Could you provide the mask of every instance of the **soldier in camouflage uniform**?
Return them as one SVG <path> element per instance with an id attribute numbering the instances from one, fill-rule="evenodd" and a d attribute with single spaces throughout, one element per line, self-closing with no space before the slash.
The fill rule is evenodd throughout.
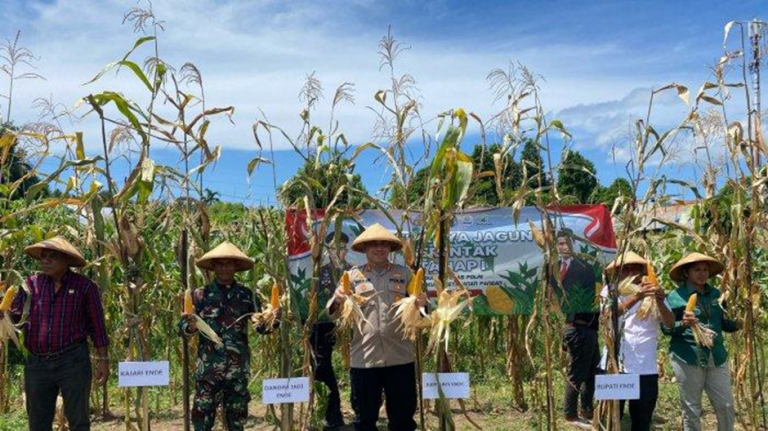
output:
<path id="1" fill-rule="evenodd" d="M 215 279 L 204 288 L 195 290 L 193 296 L 194 312 L 208 324 L 224 342 L 220 347 L 206 337 L 199 337 L 194 404 L 191 416 L 195 431 L 211 430 L 215 422 L 216 408 L 219 403 L 223 404 L 226 425 L 229 431 L 243 430 L 248 413 L 248 404 L 251 398 L 248 389 L 250 358 L 247 335 L 247 330 L 250 320 L 248 316 L 261 308 L 261 304 L 250 289 L 235 281 L 235 272 L 250 270 L 254 262 L 232 244 L 224 242 L 198 260 L 196 264 L 200 269 L 211 270 L 215 273 Z M 185 315 L 179 323 L 181 333 L 187 336 L 197 331 L 194 315 Z M 255 328 L 260 333 L 271 332 L 274 328 Z"/>

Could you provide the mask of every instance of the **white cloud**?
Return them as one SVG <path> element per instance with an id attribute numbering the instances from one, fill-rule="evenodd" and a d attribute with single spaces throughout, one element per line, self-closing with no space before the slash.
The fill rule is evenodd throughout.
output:
<path id="1" fill-rule="evenodd" d="M 337 116 L 346 135 L 354 144 L 369 140 L 375 118 L 365 107 L 373 105 L 373 93 L 387 85 L 387 75 L 379 70 L 377 42 L 386 31 L 386 22 L 379 19 L 395 9 L 372 1 L 317 3 L 286 3 L 269 0 L 198 1 L 166 0 L 155 2 L 156 13 L 168 28 L 160 37 L 161 56 L 177 67 L 190 60 L 203 72 L 208 106 L 235 106 L 234 127 L 224 120 L 213 125 L 209 139 L 228 148 L 256 149 L 249 128 L 261 107 L 273 122 L 295 132 L 300 125 L 298 93 L 306 74 L 315 70 L 326 88 L 326 97 L 315 115 L 322 126 L 327 124 L 327 111 L 335 86 L 349 80 L 355 84 L 357 105 L 342 107 Z M 509 60 L 518 60 L 545 77 L 543 99 L 547 109 L 556 111 L 567 126 L 597 136 L 596 145 L 607 146 L 614 131 L 626 124 L 627 117 L 642 110 L 647 90 L 633 89 L 639 84 L 635 76 L 606 76 L 600 67 L 622 53 L 622 47 L 610 42 L 599 45 L 548 43 L 544 38 L 520 37 L 511 29 L 508 37 L 497 39 L 499 32 L 470 34 L 458 41 L 437 33 L 432 37 L 422 35 L 402 41 L 413 46 L 398 59 L 397 69 L 412 74 L 419 84 L 426 118 L 460 105 L 487 119 L 496 108 L 484 77 L 492 68 L 505 67 Z M 81 96 L 104 89 L 119 89 L 129 96 L 143 93 L 128 71 L 86 87 L 81 86 L 107 63 L 120 57 L 136 39 L 129 24 L 120 26 L 124 10 L 135 3 L 118 1 L 59 0 L 53 3 L 31 3 L 36 16 L 23 18 L 12 11 L 11 28 L 19 27 L 23 30 L 22 42 L 40 57 L 39 70 L 48 80 L 22 83 L 17 87 L 15 118 L 19 123 L 37 118 L 29 106 L 35 97 L 52 95 L 56 101 L 71 105 Z M 89 148 L 98 148 L 98 128 L 93 118 L 74 127 L 85 131 Z M 437 1 L 426 12 L 437 15 L 450 13 Z M 619 100 L 604 102 L 624 93 L 629 94 Z M 280 148 L 289 148 L 285 142 L 276 142 Z"/>

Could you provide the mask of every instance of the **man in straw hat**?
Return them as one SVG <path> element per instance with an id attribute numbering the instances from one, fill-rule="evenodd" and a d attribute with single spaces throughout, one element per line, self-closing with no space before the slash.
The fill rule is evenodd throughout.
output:
<path id="1" fill-rule="evenodd" d="M 730 371 L 727 360 L 727 353 L 724 343 L 723 332 L 735 332 L 741 328 L 741 323 L 727 318 L 720 300 L 721 292 L 708 283 L 709 279 L 721 273 L 724 268 L 723 264 L 713 258 L 700 253 L 691 253 L 679 260 L 671 269 L 669 275 L 672 280 L 680 284 L 668 297 L 667 302 L 675 317 L 673 327 L 665 332 L 671 335 L 670 349 L 673 369 L 675 374 L 681 399 L 684 429 L 688 431 L 699 431 L 701 427 L 700 419 L 702 414 L 702 392 L 706 391 L 717 417 L 719 431 L 734 430 L 735 412 Z M 700 344 L 694 334 L 694 327 L 702 328 L 713 336 L 710 347 Z M 694 311 L 685 311 L 688 301 L 692 294 L 698 295 Z"/>
<path id="2" fill-rule="evenodd" d="M 621 341 L 618 349 L 620 372 L 640 375 L 640 399 L 629 401 L 629 412 L 632 424 L 632 431 L 651 431 L 653 415 L 658 397 L 658 378 L 657 351 L 660 322 L 670 328 L 674 322 L 674 316 L 664 302 L 666 296 L 660 286 L 648 280 L 647 274 L 648 262 L 631 250 L 619 256 L 606 267 L 605 274 L 608 280 L 618 291 L 617 307 L 620 321 Z M 608 285 L 600 294 L 610 306 Z M 622 399 L 620 410 L 623 416 L 624 401 Z"/>
<path id="3" fill-rule="evenodd" d="M 390 263 L 389 254 L 402 248 L 401 241 L 381 225 L 373 224 L 352 242 L 352 250 L 366 254 L 367 264 L 351 268 L 348 272 L 352 290 L 366 299 L 361 308 L 366 321 L 360 327 L 354 326 L 350 349 L 350 363 L 351 401 L 355 414 L 354 426 L 356 431 L 371 431 L 376 429 L 383 392 L 386 399 L 386 409 L 390 430 L 411 431 L 417 429 L 413 417 L 416 411 L 417 397 L 415 383 L 414 347 L 410 341 L 404 339 L 394 315 L 395 310 L 394 303 L 407 295 L 406 287 L 413 274 L 407 267 Z M 327 306 L 327 312 L 332 319 L 338 318 L 346 295 L 339 286 Z M 426 295 L 419 297 L 419 306 L 426 305 Z"/>
<path id="4" fill-rule="evenodd" d="M 236 281 L 234 276 L 238 272 L 250 270 L 255 263 L 230 242 L 224 242 L 201 257 L 196 263 L 198 268 L 213 271 L 215 276 L 212 282 L 203 288 L 196 289 L 193 294 L 194 314 L 198 316 L 219 336 L 223 343 L 219 344 L 206 337 L 199 337 L 194 404 L 191 416 L 195 431 L 210 430 L 214 427 L 217 404 L 222 401 L 228 431 L 243 430 L 247 418 L 250 395 L 248 388 L 250 355 L 247 336 L 249 316 L 262 306 L 251 290 Z M 186 336 L 198 331 L 197 317 L 185 314 L 179 325 L 181 333 Z M 275 328 L 256 327 L 259 333 L 269 332 Z"/>
<path id="5" fill-rule="evenodd" d="M 30 430 L 51 430 L 55 412 L 57 398 L 60 392 L 64 403 L 64 411 L 70 431 L 90 430 L 89 397 L 92 376 L 99 385 L 104 383 L 109 375 L 108 339 L 99 289 L 95 283 L 83 275 L 74 272 L 69 268 L 86 266 L 86 262 L 79 251 L 65 239 L 57 236 L 25 248 L 25 254 L 40 261 L 41 272 L 26 278 L 26 290 L 20 289 L 11 306 L 11 317 L 15 322 L 22 321 L 22 314 L 27 316 L 23 326 L 25 347 L 30 353 L 25 368 L 25 380 L 26 406 Z M 87 338 L 90 338 L 97 352 L 95 374 L 92 369 Z"/>
<path id="6" fill-rule="evenodd" d="M 557 273 L 550 275 L 549 284 L 560 300 L 562 310 L 566 318 L 566 323 L 563 333 L 563 347 L 568 357 L 564 403 L 565 418 L 567 422 L 578 427 L 583 427 L 593 417 L 593 398 L 595 387 L 595 377 L 600 359 L 598 339 L 599 315 L 596 311 L 595 302 L 595 293 L 597 277 L 593 265 L 575 255 L 573 251 L 573 232 L 569 229 L 559 230 L 556 236 L 556 244 L 559 255 Z M 581 408 L 581 418 L 579 414 L 579 403 Z"/>

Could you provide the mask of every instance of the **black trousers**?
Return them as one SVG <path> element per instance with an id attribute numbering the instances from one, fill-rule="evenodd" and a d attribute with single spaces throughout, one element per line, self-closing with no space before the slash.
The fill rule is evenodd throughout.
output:
<path id="1" fill-rule="evenodd" d="M 567 380 L 565 390 L 564 410 L 567 418 L 577 417 L 579 401 L 582 411 L 593 411 L 593 399 L 595 388 L 595 377 L 600 359 L 597 330 L 583 326 L 567 326 L 564 331 L 563 338 L 564 347 L 568 355 L 569 361 L 567 369 Z"/>
<path id="2" fill-rule="evenodd" d="M 377 431 L 376 423 L 378 419 L 383 392 L 386 398 L 386 409 L 388 420 L 388 430 L 393 431 L 416 431 L 417 425 L 413 417 L 416 411 L 417 398 L 415 378 L 415 366 L 413 362 L 408 364 L 377 368 L 351 368 L 350 373 L 351 379 L 351 403 L 356 415 L 354 425 L 355 431 Z"/>
<path id="3" fill-rule="evenodd" d="M 71 431 L 81 431 L 90 430 L 89 405 L 89 394 L 92 375 L 91 364 L 87 344 L 83 342 L 80 346 L 56 359 L 47 360 L 31 355 L 26 363 L 24 377 L 26 397 L 26 407 L 30 431 L 51 431 L 54 417 L 57 397 L 61 391 L 64 411 Z"/>
<path id="4" fill-rule="evenodd" d="M 328 322 L 314 324 L 310 337 L 310 343 L 312 347 L 315 361 L 314 368 L 314 379 L 323 383 L 329 388 L 329 396 L 325 416 L 326 424 L 330 426 L 340 426 L 343 422 L 343 416 L 341 412 L 341 407 L 340 394 L 337 379 L 333 368 L 332 359 L 332 355 L 335 344 L 335 324 Z"/>
<path id="5" fill-rule="evenodd" d="M 640 375 L 640 398 L 637 400 L 629 400 L 629 412 L 631 420 L 631 431 L 651 431 L 653 415 L 658 398 L 658 374 L 653 375 Z M 623 399 L 620 403 L 621 413 L 623 417 L 625 401 Z"/>

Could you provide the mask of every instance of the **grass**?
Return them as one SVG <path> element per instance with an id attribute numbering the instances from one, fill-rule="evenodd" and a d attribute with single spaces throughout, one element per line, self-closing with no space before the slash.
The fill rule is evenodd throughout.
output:
<path id="1" fill-rule="evenodd" d="M 472 375 L 472 398 L 466 402 L 469 415 L 486 431 L 532 430 L 546 427 L 533 411 L 523 412 L 513 408 L 513 398 L 512 387 L 507 379 L 493 369 L 486 378 Z M 681 428 L 678 391 L 676 384 L 671 379 L 671 369 L 667 365 L 666 376 L 660 382 L 660 392 L 656 410 L 654 430 L 677 430 Z M 165 389 L 150 390 L 150 404 L 153 410 L 158 403 L 161 409 L 151 412 L 153 430 L 175 430 L 180 428 L 182 415 L 180 403 L 173 404 Z M 105 421 L 97 415 L 92 416 L 92 430 L 124 430 L 120 392 L 113 384 L 110 389 L 111 401 L 111 410 L 115 417 Z M 272 430 L 275 426 L 266 419 L 268 411 L 260 402 L 260 389 L 252 392 L 247 429 L 262 430 Z M 25 409 L 20 397 L 14 397 L 11 413 L 0 416 L 0 431 L 27 429 L 27 419 Z M 340 369 L 336 361 L 342 396 L 342 407 L 347 424 L 351 424 L 353 413 L 349 403 L 350 395 L 348 373 Z M 458 430 L 473 429 L 461 413 L 457 403 L 453 403 L 453 414 Z M 716 419 L 705 395 L 705 413 L 703 424 L 704 429 L 715 429 Z M 561 373 L 556 373 L 555 380 L 557 411 L 561 412 L 564 384 Z M 437 417 L 430 408 L 427 421 L 432 430 L 437 424 Z M 630 420 L 626 415 L 622 423 L 622 430 L 630 430 Z M 569 429 L 560 415 L 558 429 Z M 386 422 L 383 417 L 379 423 L 379 429 L 386 430 Z M 260 388 L 262 379 L 257 379 L 251 388 Z M 22 379 L 17 366 L 16 379 Z M 526 394 L 530 394 L 531 388 L 526 384 Z"/>

